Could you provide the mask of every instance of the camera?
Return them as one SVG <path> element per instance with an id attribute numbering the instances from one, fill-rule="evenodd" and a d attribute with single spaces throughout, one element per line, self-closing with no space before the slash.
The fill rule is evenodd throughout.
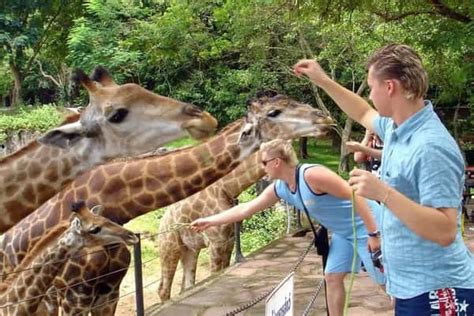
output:
<path id="1" fill-rule="evenodd" d="M 381 249 L 379 249 L 374 252 L 371 252 L 371 259 L 373 263 L 373 265 L 381 271 L 383 272 L 383 267 L 381 259 L 382 257 L 382 253 Z"/>

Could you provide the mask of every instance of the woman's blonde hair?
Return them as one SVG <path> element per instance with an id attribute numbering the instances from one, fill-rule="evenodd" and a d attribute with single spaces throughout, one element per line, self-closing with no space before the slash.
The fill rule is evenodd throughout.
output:
<path id="1" fill-rule="evenodd" d="M 299 163 L 295 152 L 293 148 L 291 140 L 274 139 L 276 140 L 269 141 L 265 143 L 261 144 L 260 149 L 261 151 L 266 153 L 270 158 L 275 158 L 277 157 L 281 159 L 291 166 L 295 166 Z"/>

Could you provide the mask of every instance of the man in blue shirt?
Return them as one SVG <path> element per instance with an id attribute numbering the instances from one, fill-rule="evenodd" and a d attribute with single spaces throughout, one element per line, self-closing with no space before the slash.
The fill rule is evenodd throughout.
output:
<path id="1" fill-rule="evenodd" d="M 456 143 L 434 112 L 431 103 L 423 100 L 428 88 L 428 77 L 418 54 L 408 46 L 392 44 L 377 51 L 368 61 L 368 83 L 371 90 L 370 97 L 376 107 L 376 111 L 362 98 L 331 80 L 315 60 L 301 60 L 293 68 L 297 75 L 305 75 L 329 94 L 343 111 L 352 118 L 380 136 L 384 143 L 384 150 L 380 180 L 369 172 L 357 169 L 351 172 L 349 183 L 358 195 L 382 202 L 381 227 L 384 264 L 387 281 L 387 292 L 396 298 L 395 315 L 474 315 L 474 259 L 461 238 L 460 221 L 464 166 L 462 156 Z"/>

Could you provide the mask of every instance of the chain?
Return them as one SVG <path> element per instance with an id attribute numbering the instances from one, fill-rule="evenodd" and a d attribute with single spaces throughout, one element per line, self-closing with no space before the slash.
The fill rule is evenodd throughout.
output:
<path id="1" fill-rule="evenodd" d="M 302 314 L 302 316 L 307 316 L 311 308 L 320 292 L 324 283 L 324 277 L 319 283 L 317 288 L 314 294 L 306 308 Z"/>
<path id="2" fill-rule="evenodd" d="M 274 286 L 269 290 L 256 298 L 243 305 L 242 305 L 235 309 L 231 311 L 226 313 L 226 316 L 233 316 L 246 310 L 252 307 L 267 297 L 277 286 Z M 314 240 L 312 240 L 306 249 L 299 258 L 287 274 L 287 275 L 297 270 L 310 250 L 313 246 L 314 242 Z"/>

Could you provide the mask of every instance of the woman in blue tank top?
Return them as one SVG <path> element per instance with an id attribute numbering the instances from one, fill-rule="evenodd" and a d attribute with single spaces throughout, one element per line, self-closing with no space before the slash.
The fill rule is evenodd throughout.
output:
<path id="1" fill-rule="evenodd" d="M 196 220 L 191 225 L 197 231 L 202 231 L 212 226 L 239 221 L 274 205 L 281 198 L 301 210 L 306 207 L 310 216 L 322 224 L 332 232 L 332 238 L 325 273 L 327 288 L 328 307 L 330 315 L 342 315 L 345 295 L 344 278 L 351 270 L 354 241 L 351 216 L 352 209 L 351 196 L 351 189 L 345 180 L 324 166 L 318 165 L 298 165 L 296 156 L 290 142 L 277 139 L 262 145 L 262 163 L 268 176 L 276 181 L 265 189 L 258 197 L 251 201 L 240 204 L 224 212 Z M 357 197 L 356 202 L 357 209 L 356 222 L 358 246 L 357 252 L 358 268 L 362 259 L 369 274 L 379 284 L 384 284 L 384 275 L 373 265 L 368 248 L 372 251 L 380 249 L 380 240 L 376 223 L 377 203 Z"/>

